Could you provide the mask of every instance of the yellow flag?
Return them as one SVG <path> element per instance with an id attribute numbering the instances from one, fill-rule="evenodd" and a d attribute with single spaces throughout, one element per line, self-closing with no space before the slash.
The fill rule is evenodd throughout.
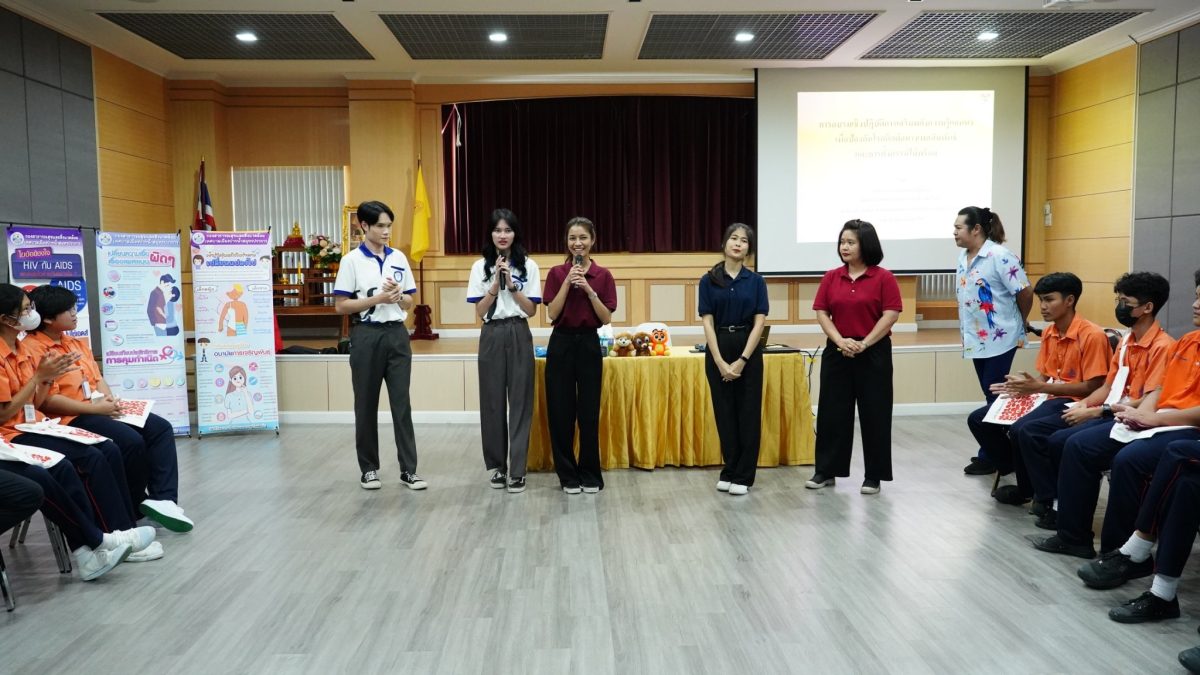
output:
<path id="1" fill-rule="evenodd" d="M 422 167 L 418 164 L 413 211 L 413 219 L 410 256 L 413 263 L 419 263 L 429 245 L 429 222 L 432 216 L 425 181 L 423 177 Z"/>

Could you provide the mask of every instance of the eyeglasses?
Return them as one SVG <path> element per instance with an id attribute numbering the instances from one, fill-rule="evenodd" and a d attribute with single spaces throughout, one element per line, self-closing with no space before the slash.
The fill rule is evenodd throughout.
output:
<path id="1" fill-rule="evenodd" d="M 1125 301 L 1121 298 L 1117 297 L 1114 304 L 1118 306 L 1123 305 L 1130 309 L 1135 309 L 1141 306 L 1146 303 L 1141 302 L 1133 301 L 1133 305 Z"/>

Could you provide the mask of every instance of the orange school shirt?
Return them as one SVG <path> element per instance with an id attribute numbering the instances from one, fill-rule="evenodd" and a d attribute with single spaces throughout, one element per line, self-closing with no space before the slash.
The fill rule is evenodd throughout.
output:
<path id="1" fill-rule="evenodd" d="M 33 356 L 33 362 L 37 363 L 47 355 L 62 355 L 74 352 L 82 354 L 75 363 L 80 369 L 62 375 L 52 384 L 48 396 L 60 395 L 76 401 L 87 401 L 83 388 L 83 381 L 87 381 L 91 391 L 97 391 L 101 376 L 100 370 L 94 359 L 88 342 L 65 334 L 61 335 L 60 342 L 55 342 L 42 331 L 27 334 L 24 342 Z M 60 420 L 60 424 L 68 424 L 77 417 L 64 415 Z"/>
<path id="2" fill-rule="evenodd" d="M 0 402 L 7 403 L 12 401 L 18 391 L 35 376 L 38 359 L 23 341 L 18 341 L 15 350 L 10 348 L 5 340 L 0 340 Z M 23 432 L 16 429 L 16 425 L 25 422 L 23 410 L 18 410 L 16 414 L 0 423 L 0 436 L 9 441 Z M 45 415 L 35 409 L 35 421 L 45 420 Z"/>
<path id="3" fill-rule="evenodd" d="M 1168 358 L 1175 344 L 1175 340 L 1163 330 L 1156 320 L 1140 340 L 1130 340 L 1127 348 L 1125 360 L 1130 372 L 1126 381 L 1125 391 L 1121 392 L 1122 397 L 1138 400 L 1159 387 L 1162 383 Z M 1113 353 L 1106 382 L 1111 388 L 1120 366 L 1120 344 Z"/>
<path id="4" fill-rule="evenodd" d="M 1200 406 L 1200 330 L 1187 333 L 1177 342 L 1168 359 L 1157 406 L 1158 410 L 1167 409 L 1184 410 Z"/>
<path id="5" fill-rule="evenodd" d="M 1037 370 L 1044 376 L 1062 383 L 1076 383 L 1107 375 L 1111 351 L 1107 336 L 1100 327 L 1076 314 L 1064 335 L 1060 334 L 1056 325 L 1052 324 L 1045 329 L 1036 364 Z M 1083 397 L 1069 397 L 1077 401 Z"/>

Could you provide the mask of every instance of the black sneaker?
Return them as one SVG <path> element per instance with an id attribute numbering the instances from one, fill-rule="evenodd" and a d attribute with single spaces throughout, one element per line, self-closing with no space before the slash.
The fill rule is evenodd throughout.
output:
<path id="1" fill-rule="evenodd" d="M 1200 673 L 1200 646 L 1190 648 L 1179 653 L 1178 658 L 1181 665 L 1191 673 Z"/>
<path id="2" fill-rule="evenodd" d="M 1021 494 L 1020 489 L 1014 485 L 1005 485 L 999 487 L 992 493 L 992 497 L 1000 503 L 1015 506 L 1022 506 L 1031 499 Z"/>
<path id="3" fill-rule="evenodd" d="M 1030 508 L 1028 511 L 1029 514 L 1039 518 L 1046 514 L 1049 511 L 1053 510 L 1052 506 L 1054 502 L 1050 501 L 1033 500 Z"/>
<path id="4" fill-rule="evenodd" d="M 1109 618 L 1120 623 L 1142 623 L 1176 618 L 1180 618 L 1180 610 L 1177 597 L 1169 601 L 1158 597 L 1148 590 L 1138 597 L 1123 604 L 1109 611 Z"/>
<path id="5" fill-rule="evenodd" d="M 1058 530 L 1057 523 L 1057 511 L 1051 508 L 1050 510 L 1046 512 L 1036 519 L 1035 526 L 1042 529 L 1056 532 Z"/>
<path id="6" fill-rule="evenodd" d="M 989 475 L 996 472 L 996 466 L 988 460 L 976 457 L 972 459 L 970 463 L 963 469 L 964 474 L 969 475 Z"/>
<path id="7" fill-rule="evenodd" d="M 1046 552 L 1073 556 L 1088 559 L 1094 558 L 1096 555 L 1094 548 L 1089 544 L 1072 544 L 1065 541 L 1057 534 L 1041 539 L 1033 539 L 1032 541 L 1034 548 Z"/>
<path id="8" fill-rule="evenodd" d="M 1078 575 L 1088 587 L 1103 590 L 1119 587 L 1130 580 L 1151 575 L 1154 570 L 1154 562 L 1152 556 L 1140 562 L 1133 562 L 1129 556 L 1122 554 L 1119 548 L 1104 553 L 1097 559 L 1081 566 L 1078 571 Z"/>
<path id="9" fill-rule="evenodd" d="M 402 472 L 400 479 L 402 483 L 412 490 L 423 490 L 427 488 L 427 482 L 414 473 L 406 472 Z"/>
<path id="10" fill-rule="evenodd" d="M 360 479 L 360 485 L 363 489 L 372 490 L 376 490 L 381 488 L 381 482 L 378 477 L 377 471 L 372 470 L 362 473 Z"/>
<path id="11" fill-rule="evenodd" d="M 490 487 L 494 489 L 500 489 L 505 487 L 507 483 L 507 476 L 502 470 L 495 470 L 489 481 Z"/>
<path id="12" fill-rule="evenodd" d="M 820 489 L 824 487 L 835 485 L 836 482 L 834 477 L 828 477 L 817 471 L 805 484 L 806 488 L 811 489 Z"/>
<path id="13" fill-rule="evenodd" d="M 860 491 L 861 494 L 878 494 L 880 491 L 880 481 L 876 480 L 868 480 L 863 481 Z"/>
<path id="14" fill-rule="evenodd" d="M 520 493 L 525 491 L 526 487 L 526 481 L 525 477 L 514 477 L 509 480 L 507 487 L 507 492 L 512 493 Z"/>

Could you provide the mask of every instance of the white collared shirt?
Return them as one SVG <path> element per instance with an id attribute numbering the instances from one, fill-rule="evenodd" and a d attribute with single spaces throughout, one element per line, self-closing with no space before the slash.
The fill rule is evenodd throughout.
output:
<path id="1" fill-rule="evenodd" d="M 525 258 L 525 275 L 514 267 L 510 267 L 512 274 L 512 284 L 537 306 L 542 300 L 540 274 L 537 264 L 530 258 Z M 466 300 L 470 303 L 477 303 L 489 292 L 496 273 L 493 265 L 491 278 L 484 280 L 484 258 L 479 258 L 473 265 L 470 273 Z M 501 288 L 498 292 L 495 309 L 491 318 L 496 320 L 515 317 L 529 318 L 507 289 Z M 484 321 L 490 320 L 485 316 Z"/>
<path id="2" fill-rule="evenodd" d="M 386 247 L 382 258 L 375 255 L 363 243 L 342 257 L 334 286 L 334 295 L 356 298 L 371 297 L 381 291 L 385 277 L 394 280 L 406 294 L 416 294 L 415 279 L 406 257 L 401 251 Z M 406 320 L 408 313 L 395 303 L 380 303 L 359 313 L 360 320 L 369 323 L 381 323 Z"/>

